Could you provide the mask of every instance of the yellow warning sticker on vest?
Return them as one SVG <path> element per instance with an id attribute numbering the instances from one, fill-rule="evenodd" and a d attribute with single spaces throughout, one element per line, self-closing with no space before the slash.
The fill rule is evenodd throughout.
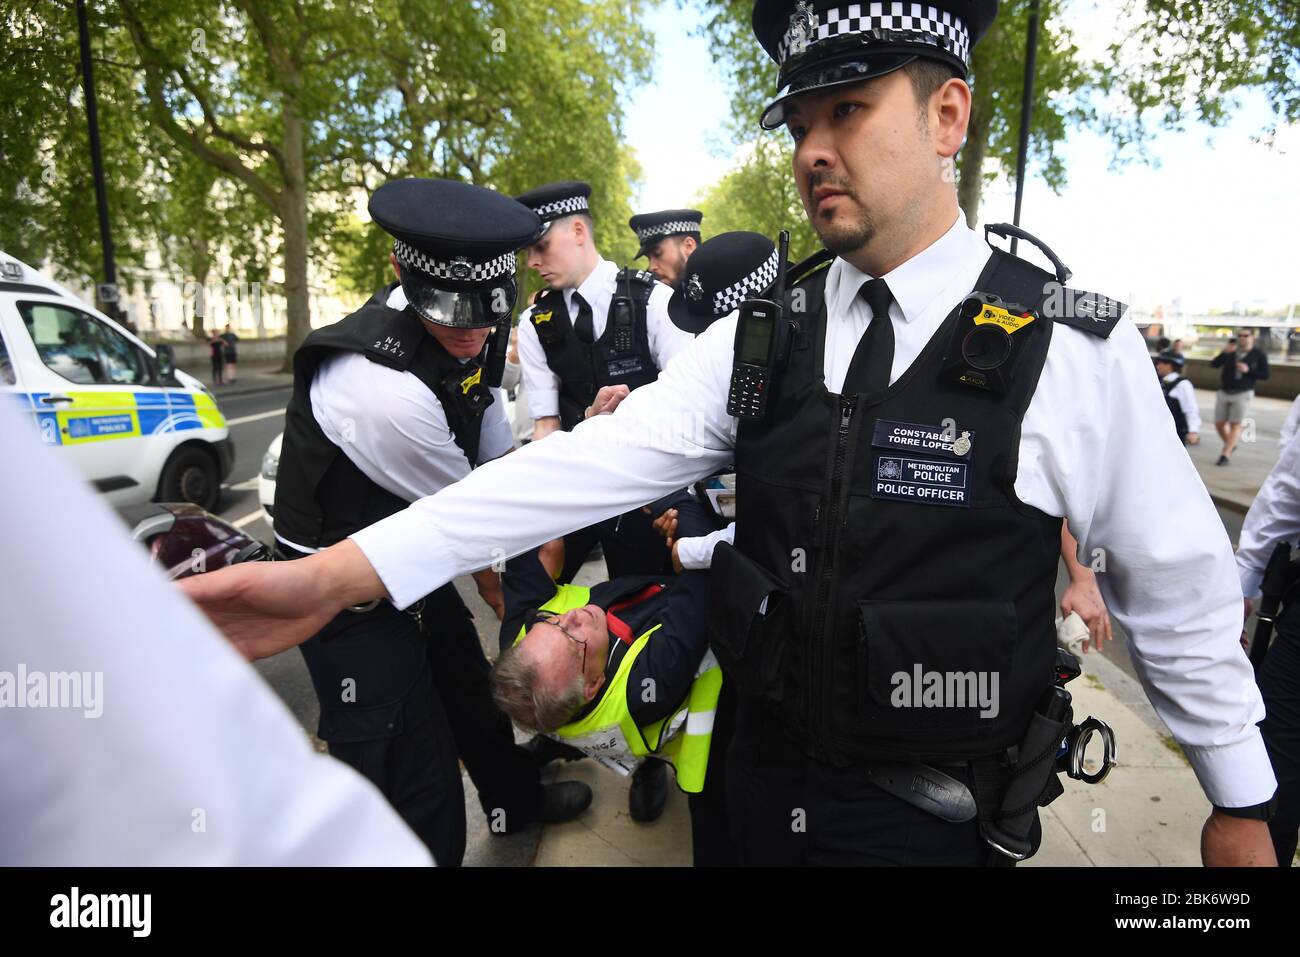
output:
<path id="1" fill-rule="evenodd" d="M 974 318 L 974 325 L 993 324 L 998 326 L 1008 333 L 1012 333 L 1035 320 L 1033 314 L 1015 314 L 997 306 L 985 304 L 980 314 Z"/>
<path id="2" fill-rule="evenodd" d="M 552 321 L 553 311 L 546 311 L 544 312 L 535 312 L 531 317 L 534 324 L 539 324 Z"/>
<path id="3" fill-rule="evenodd" d="M 470 389 L 481 382 L 483 368 L 480 367 L 460 382 L 460 386 L 463 394 L 468 394 Z"/>

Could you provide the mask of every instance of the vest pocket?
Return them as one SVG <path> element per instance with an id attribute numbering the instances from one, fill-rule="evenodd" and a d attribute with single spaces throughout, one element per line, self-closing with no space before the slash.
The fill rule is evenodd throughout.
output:
<path id="1" fill-rule="evenodd" d="M 961 728 L 972 734 L 992 733 L 1006 694 L 1013 692 L 1012 673 L 1017 642 L 1017 614 L 1012 601 L 885 601 L 859 600 L 857 708 L 858 720 L 876 729 L 887 729 L 902 742 L 924 737 L 929 730 Z"/>
<path id="2" fill-rule="evenodd" d="M 783 665 L 790 639 L 790 603 L 787 599 L 787 588 L 781 580 L 728 543 L 720 541 L 715 550 L 711 566 L 712 584 L 709 617 L 712 647 L 727 679 L 735 681 L 738 694 L 747 699 L 762 697 L 770 701 L 781 701 L 784 682 Z"/>

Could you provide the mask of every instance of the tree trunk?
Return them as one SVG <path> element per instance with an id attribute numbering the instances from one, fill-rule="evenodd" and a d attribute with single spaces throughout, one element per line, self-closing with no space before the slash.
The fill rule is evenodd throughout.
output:
<path id="1" fill-rule="evenodd" d="M 284 110 L 284 136 L 283 145 L 285 181 L 281 196 L 280 215 L 284 238 L 283 253 L 284 283 L 287 317 L 286 355 L 281 372 L 292 372 L 292 355 L 311 330 L 308 279 L 307 193 L 305 179 L 304 123 L 294 98 L 286 96 Z"/>
<path id="2" fill-rule="evenodd" d="M 977 224 L 983 184 L 983 165 L 987 147 L 988 133 L 987 114 L 982 103 L 975 101 L 972 106 L 966 141 L 960 152 L 960 173 L 958 185 L 958 203 L 965 215 L 968 226 L 975 228 Z"/>
<path id="3" fill-rule="evenodd" d="M 212 258 L 208 238 L 201 230 L 187 238 L 190 270 L 196 285 L 194 297 L 191 304 L 191 334 L 196 339 L 206 339 L 205 322 L 208 307 L 206 285 L 211 269 Z"/>

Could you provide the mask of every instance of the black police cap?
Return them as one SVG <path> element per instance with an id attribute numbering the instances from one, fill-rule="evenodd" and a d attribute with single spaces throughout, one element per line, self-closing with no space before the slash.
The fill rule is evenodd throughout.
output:
<path id="1" fill-rule="evenodd" d="M 589 184 L 579 181 L 561 181 L 537 187 L 517 196 L 516 200 L 534 211 L 541 221 L 544 232 L 554 220 L 580 213 L 590 213 L 589 198 L 591 194 L 591 188 Z"/>
<path id="2" fill-rule="evenodd" d="M 920 57 L 948 63 L 962 78 L 969 75 L 971 51 L 996 18 L 997 0 L 927 0 L 923 2 L 849 2 L 842 0 L 756 0 L 752 17 L 753 31 L 766 52 L 780 66 L 776 99 L 765 109 L 759 124 L 769 130 L 783 124 L 785 98 L 811 90 L 859 82 L 893 71 Z"/>
<path id="3" fill-rule="evenodd" d="M 637 256 L 647 255 L 647 250 L 663 238 L 681 235 L 693 236 L 699 241 L 703 214 L 698 210 L 688 209 L 673 209 L 639 214 L 630 217 L 629 226 L 636 235 L 640 246 Z"/>
<path id="4" fill-rule="evenodd" d="M 776 281 L 781 266 L 776 246 L 767 237 L 755 232 L 736 231 L 719 234 L 702 243 L 687 260 L 680 288 L 670 300 L 669 313 L 673 323 L 686 332 L 698 335 L 714 321 L 727 315 L 738 307 L 743 300 L 760 295 Z"/>
<path id="5" fill-rule="evenodd" d="M 1177 369 L 1182 369 L 1185 364 L 1185 357 L 1171 352 L 1163 352 L 1154 357 L 1153 361 L 1169 363 Z"/>
<path id="6" fill-rule="evenodd" d="M 516 251 L 532 242 L 542 228 L 536 213 L 507 196 L 478 186 L 447 180 L 412 178 L 387 182 L 373 193 L 368 208 L 373 221 L 395 238 L 394 255 L 400 267 L 401 283 L 411 307 L 426 319 L 444 325 L 469 328 L 492 325 L 501 318 L 499 305 L 508 299 L 506 315 L 513 304 Z M 507 295 L 483 296 L 497 289 L 507 290 Z"/>

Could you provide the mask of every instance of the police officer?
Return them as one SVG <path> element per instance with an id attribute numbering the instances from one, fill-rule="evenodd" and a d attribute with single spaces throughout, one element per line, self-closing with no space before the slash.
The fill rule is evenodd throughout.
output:
<path id="1" fill-rule="evenodd" d="M 518 349 L 527 398 L 535 420 L 534 441 L 559 428 L 569 430 L 582 421 L 603 386 L 633 389 L 653 381 L 675 352 L 690 340 L 669 321 L 666 304 L 671 294 L 647 272 L 618 268 L 600 255 L 595 244 L 588 183 L 565 181 L 537 187 L 516 198 L 539 215 L 544 232 L 528 249 L 527 262 L 550 288 L 520 317 Z M 565 537 L 565 558 L 560 581 L 570 582 L 599 542 L 611 578 L 670 571 L 667 558 L 646 514 L 637 510 L 571 533 Z M 669 791 L 664 763 L 649 759 L 632 776 L 629 798 L 633 820 L 652 822 L 662 813 Z"/>
<path id="2" fill-rule="evenodd" d="M 1300 442 L 1293 437 L 1284 447 L 1277 462 L 1260 489 L 1242 525 L 1237 555 L 1247 619 L 1260 602 L 1261 592 L 1269 589 L 1282 606 L 1274 615 L 1274 633 L 1259 665 L 1258 680 L 1267 713 L 1260 727 L 1279 785 L 1269 826 L 1279 866 L 1291 866 L 1300 833 L 1300 566 L 1294 556 L 1300 553 Z M 1283 542 L 1291 546 L 1292 559 L 1274 579 L 1265 574 L 1276 544 Z M 1262 635 L 1257 624 L 1256 638 Z"/>
<path id="3" fill-rule="evenodd" d="M 647 257 L 647 270 L 663 283 L 675 288 L 679 286 L 686 262 L 701 243 L 702 212 L 691 209 L 673 209 L 634 215 L 629 221 L 629 226 L 637 237 L 639 245 L 638 255 Z"/>
<path id="4" fill-rule="evenodd" d="M 360 528 L 468 475 L 472 467 L 510 451 L 513 441 L 502 403 L 493 400 L 484 364 L 490 332 L 509 318 L 515 299 L 515 255 L 540 229 L 535 214 L 512 200 L 484 189 L 447 181 L 413 179 L 388 182 L 373 194 L 369 207 L 373 220 L 395 238 L 392 259 L 398 278 L 343 321 L 314 331 L 294 355 L 294 394 L 289 404 L 274 512 L 275 537 L 282 557 L 299 558 L 342 540 Z M 320 733 L 331 753 L 371 778 L 443 865 L 459 864 L 465 847 L 464 799 L 457 754 L 473 778 L 492 832 L 515 831 L 532 820 L 567 820 L 591 800 L 586 785 L 540 787 L 536 769 L 515 742 L 509 722 L 489 698 L 488 669 L 470 614 L 453 586 L 447 583 L 404 612 L 384 601 L 344 610 L 302 647 L 321 705 Z M 488 570 L 475 576 L 490 585 L 495 574 Z"/>
<path id="5" fill-rule="evenodd" d="M 1198 445 L 1201 419 L 1191 382 L 1181 374 L 1186 360 L 1181 354 L 1171 351 L 1165 351 L 1154 357 L 1153 361 L 1180 440 L 1189 445 Z"/>
<path id="6" fill-rule="evenodd" d="M 1274 852 L 1260 812 L 1277 786 L 1256 724 L 1264 710 L 1240 644 L 1240 588 L 1227 535 L 1172 428 L 1141 335 L 1111 299 L 1068 289 L 1058 258 L 1051 273 L 993 248 L 964 224 L 950 171 L 970 116 L 969 51 L 995 19 L 994 0 L 940 0 L 905 7 L 758 0 L 754 32 L 780 68 L 780 94 L 763 113 L 763 126 L 785 125 L 794 142 L 794 174 L 807 215 L 828 249 L 787 292 L 786 307 L 798 324 L 783 365 L 771 363 L 773 324 L 716 321 L 651 384 L 574 432 L 537 443 L 313 559 L 312 575 L 235 568 L 188 588 L 239 647 L 258 655 L 293 644 L 322 613 L 314 605 L 386 595 L 402 606 L 500 548 L 510 553 L 674 490 L 735 461 L 738 476 L 736 544 L 714 552 L 714 649 L 742 699 L 728 770 L 742 858 L 751 863 L 985 864 L 1033 853 L 1037 842 L 1035 805 L 1053 795 L 1050 756 L 1065 718 L 1053 689 L 1055 579 L 1064 517 L 1086 553 L 1105 552 L 1105 597 L 1128 633 L 1150 701 L 1181 745 L 1214 808 L 1202 834 L 1206 864 L 1273 864 Z M 497 522 L 471 551 L 460 546 L 473 516 L 487 513 Z M 676 427 L 659 441 L 627 441 L 667 415 Z M 770 385 L 765 414 L 750 413 L 762 384 Z"/>

